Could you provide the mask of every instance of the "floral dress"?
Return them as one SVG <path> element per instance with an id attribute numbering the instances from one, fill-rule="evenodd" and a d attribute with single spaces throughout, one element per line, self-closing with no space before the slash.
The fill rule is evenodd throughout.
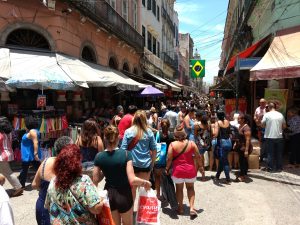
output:
<path id="1" fill-rule="evenodd" d="M 88 175 L 83 175 L 75 179 L 75 180 L 69 189 L 63 192 L 55 187 L 55 177 L 51 180 L 49 186 L 45 203 L 45 208 L 49 209 L 51 224 L 56 225 L 66 225 L 64 224 L 77 225 L 81 224 L 88 225 L 98 225 L 94 215 L 87 210 L 100 202 L 100 198 L 98 194 L 96 186 L 92 182 Z"/>

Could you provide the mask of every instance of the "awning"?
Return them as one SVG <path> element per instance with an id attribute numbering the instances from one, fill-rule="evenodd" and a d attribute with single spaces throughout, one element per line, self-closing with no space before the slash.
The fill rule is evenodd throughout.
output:
<path id="1" fill-rule="evenodd" d="M 236 85 L 236 75 L 234 74 L 229 74 L 231 75 L 224 76 L 222 81 L 215 85 L 211 87 L 210 88 L 211 91 L 234 91 L 235 93 Z"/>
<path id="2" fill-rule="evenodd" d="M 267 52 L 256 66 L 251 69 L 250 74 L 250 81 L 261 80 L 283 79 L 288 78 L 293 78 L 300 77 L 300 26 L 277 32 L 277 33 L 272 42 Z"/>
<path id="3" fill-rule="evenodd" d="M 245 50 L 232 57 L 229 62 L 225 70 L 225 74 L 230 70 L 234 68 L 236 63 L 237 57 L 241 58 L 239 59 L 246 58 L 247 58 L 253 55 L 254 52 L 259 48 L 263 47 L 267 42 L 270 37 L 271 36 L 268 36 L 254 44 Z"/>
<path id="4" fill-rule="evenodd" d="M 55 53 L 45 52 L 37 52 L 22 50 L 15 50 L 9 49 L 9 54 L 8 58 L 0 59 L 1 63 L 1 73 L 8 79 L 5 83 L 10 87 L 17 88 L 40 89 L 69 90 L 76 88 L 76 86 L 72 79 L 61 69 L 57 63 Z M 3 52 L 7 52 L 6 48 Z"/>
<path id="5" fill-rule="evenodd" d="M 179 83 L 166 78 L 163 78 L 175 85 L 182 89 L 184 85 L 183 85 Z"/>
<path id="6" fill-rule="evenodd" d="M 141 89 L 146 87 L 147 85 L 142 84 L 135 81 L 118 71 L 96 64 L 85 62 L 74 57 L 69 56 L 60 54 L 57 54 L 57 59 L 58 63 L 70 77 L 78 82 L 86 82 L 89 87 L 111 87 L 116 86 L 120 90 L 126 90 L 137 91 Z"/>
<path id="7" fill-rule="evenodd" d="M 160 77 L 157 75 L 147 72 L 146 73 L 157 80 L 158 80 L 164 84 L 170 87 L 172 91 L 180 92 L 181 90 L 182 89 L 172 83 L 161 77 Z"/>

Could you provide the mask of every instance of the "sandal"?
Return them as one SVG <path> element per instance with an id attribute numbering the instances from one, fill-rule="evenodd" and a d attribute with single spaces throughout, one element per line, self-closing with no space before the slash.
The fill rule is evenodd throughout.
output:
<path id="1" fill-rule="evenodd" d="M 193 209 L 191 210 L 190 211 L 190 219 L 194 219 L 198 216 L 197 212 Z"/>
<path id="2" fill-rule="evenodd" d="M 16 189 L 10 196 L 11 197 L 16 197 L 22 195 L 23 191 L 23 188 L 18 188 L 20 189 Z"/>

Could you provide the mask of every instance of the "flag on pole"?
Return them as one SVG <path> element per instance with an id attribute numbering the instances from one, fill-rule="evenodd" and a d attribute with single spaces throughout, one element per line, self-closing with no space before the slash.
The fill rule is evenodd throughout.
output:
<path id="1" fill-rule="evenodd" d="M 193 60 L 190 60 L 191 76 L 193 78 L 203 78 L 205 75 L 205 60 L 191 59 Z"/>

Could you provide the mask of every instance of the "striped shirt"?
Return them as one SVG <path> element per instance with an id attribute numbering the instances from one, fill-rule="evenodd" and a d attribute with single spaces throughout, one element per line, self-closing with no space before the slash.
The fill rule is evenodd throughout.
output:
<path id="1" fill-rule="evenodd" d="M 12 161 L 14 158 L 12 147 L 11 145 L 12 141 L 12 136 L 10 132 L 10 134 L 0 133 L 0 161 Z"/>
<path id="2" fill-rule="evenodd" d="M 294 116 L 288 120 L 288 123 L 289 129 L 293 132 L 289 135 L 294 135 L 300 133 L 300 116 L 298 115 L 296 115 Z"/>

